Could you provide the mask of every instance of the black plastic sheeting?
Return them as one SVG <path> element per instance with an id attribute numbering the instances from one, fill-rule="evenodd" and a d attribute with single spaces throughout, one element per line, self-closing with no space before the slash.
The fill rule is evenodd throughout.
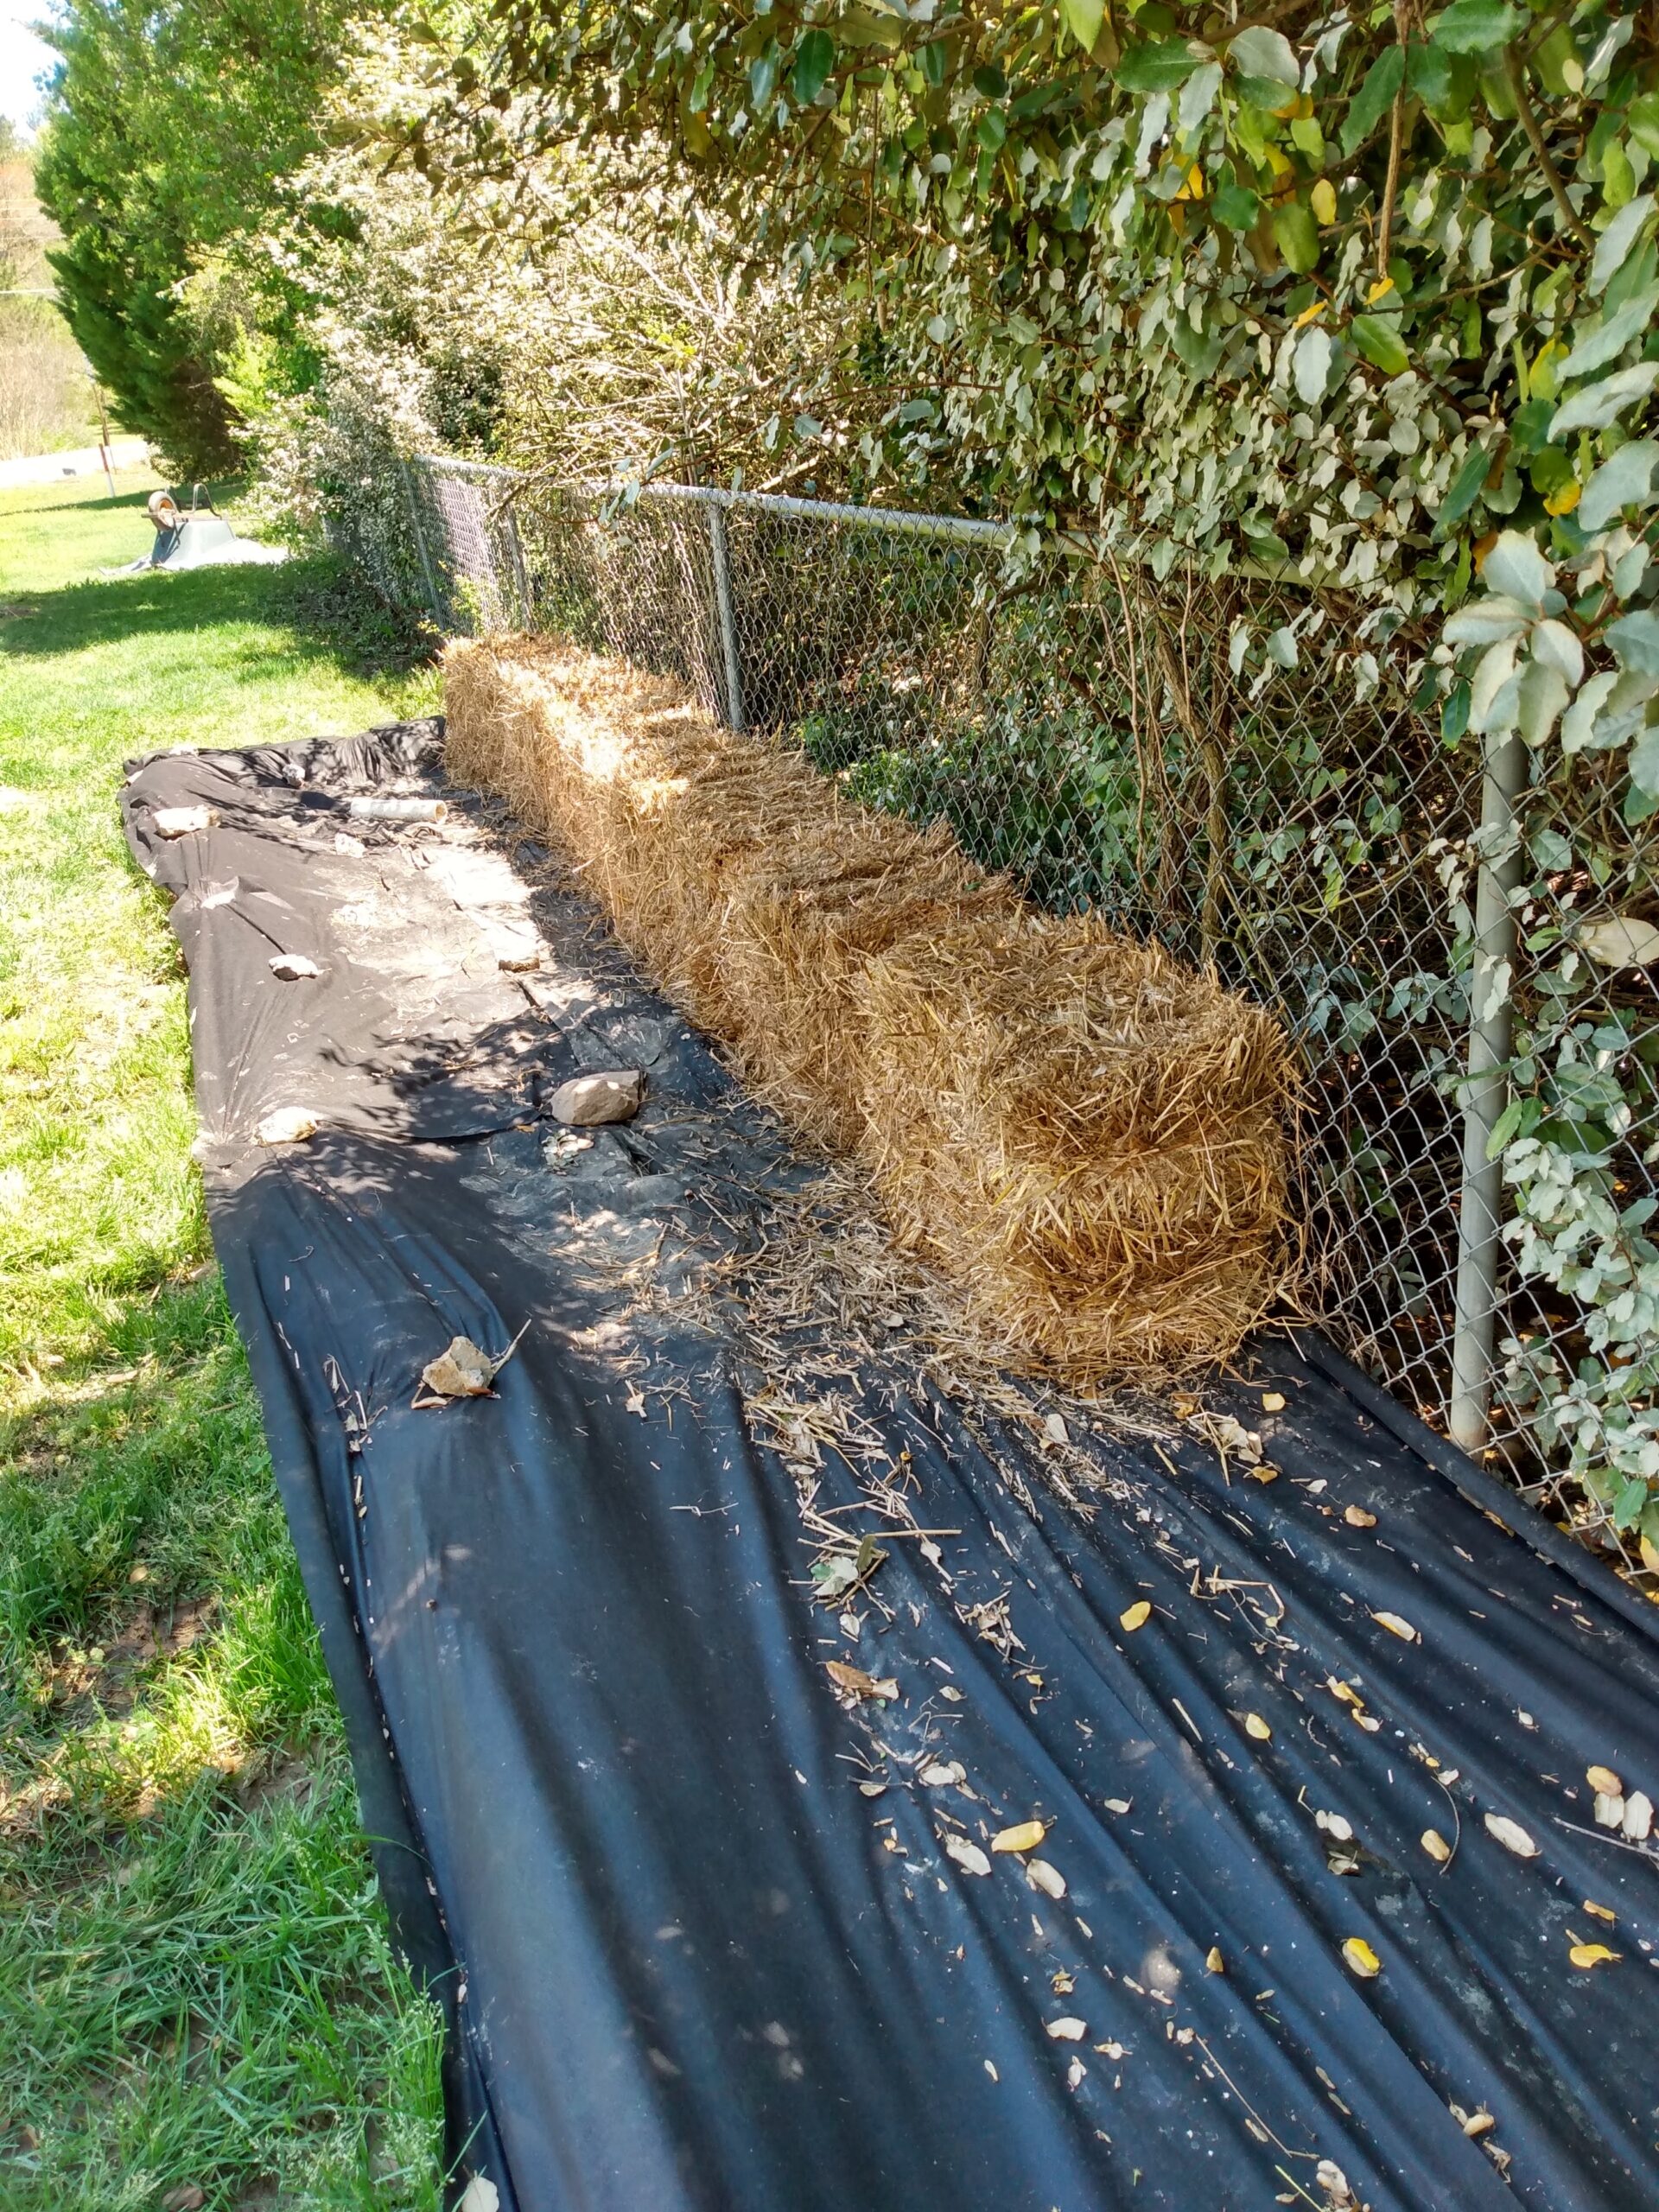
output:
<path id="1" fill-rule="evenodd" d="M 435 830 L 352 818 L 350 792 L 442 790 L 434 724 L 330 745 L 152 759 L 135 771 L 124 802 L 133 851 L 167 890 L 187 957 L 211 1217 L 400 1938 L 450 2014 L 449 2105 L 455 2154 L 519 2210 L 1048 2212 L 1344 2202 L 1382 2208 L 1647 2207 L 1659 2202 L 1659 1865 L 1594 1826 L 1587 1764 L 1659 1796 L 1659 1657 L 1642 1602 L 1373 1389 L 1316 1337 L 1268 1340 L 1205 1400 L 1262 1433 L 1278 1479 L 1261 1484 L 1192 1434 L 1081 1433 L 1103 1486 L 1071 1506 L 1054 1494 L 1041 1430 L 1000 1425 L 877 1358 L 852 1388 L 872 1442 L 860 1466 L 824 1451 L 814 1505 L 854 1530 L 891 1529 L 867 1504 L 872 1471 L 904 1489 L 924 1539 L 888 1541 L 855 1641 L 814 1595 L 793 1469 L 745 1420 L 745 1344 L 676 1318 L 676 1291 L 807 1171 L 671 1008 L 643 986 L 543 853 L 462 794 Z M 540 1118 L 553 1083 L 619 1064 L 649 1071 L 640 1118 L 582 1148 Z M 529 1324 L 492 1397 L 412 1410 L 418 1370 L 457 1332 L 498 1354 Z M 946 1852 L 1035 1817 L 1065 1897 L 1034 1889 L 1011 1853 L 977 1873 Z M 314 1109 L 326 1126 L 307 1143 L 262 1147 L 251 1133 L 280 1106 Z M 893 1702 L 838 1698 L 827 1659 L 897 1684 Z M 157 808 L 211 806 L 217 826 L 163 840 Z M 545 944 L 535 973 L 509 973 L 530 924 Z M 283 982 L 269 962 L 291 951 L 322 973 Z M 1382 1963 L 1362 1980 L 1342 1955 L 1357 1937 Z M 1576 1970 L 1568 1948 L 1599 1941 L 1617 1958 Z M 1486 1817 L 1516 1822 L 1535 1855 L 1516 1856 Z M 1433 1827 L 1456 1847 L 1442 1868 L 1419 1840 Z"/>

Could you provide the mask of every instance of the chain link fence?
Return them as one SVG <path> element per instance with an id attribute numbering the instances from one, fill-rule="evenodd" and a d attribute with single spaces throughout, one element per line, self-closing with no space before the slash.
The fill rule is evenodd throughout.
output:
<path id="1" fill-rule="evenodd" d="M 1589 918 L 1651 895 L 1655 836 L 1622 817 L 1617 779 L 1592 766 L 1567 796 L 1541 784 L 1518 739 L 1487 760 L 1423 688 L 1420 651 L 1412 704 L 1398 681 L 1409 646 L 1369 644 L 1362 609 L 1265 575 L 1213 576 L 1020 550 L 999 525 L 664 485 L 616 508 L 479 463 L 421 459 L 336 536 L 389 599 L 427 608 L 441 630 L 550 629 L 684 682 L 726 722 L 800 747 L 855 799 L 950 826 L 963 847 L 1053 909 L 1095 908 L 1128 932 L 1153 936 L 1276 1009 L 1298 1044 L 1306 1078 L 1298 1196 L 1310 1300 L 1351 1354 L 1452 1437 L 1630 1558 L 1659 1462 L 1659 1335 L 1633 1300 L 1645 1201 L 1659 1202 L 1659 1007 L 1646 969 L 1591 957 Z"/>

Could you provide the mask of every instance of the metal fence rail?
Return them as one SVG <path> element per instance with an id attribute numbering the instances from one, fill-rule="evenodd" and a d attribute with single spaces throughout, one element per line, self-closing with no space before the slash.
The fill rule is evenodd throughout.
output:
<path id="1" fill-rule="evenodd" d="M 1313 1295 L 1350 1353 L 1467 1447 L 1484 1451 L 1535 1496 L 1556 1491 L 1573 1445 L 1559 1415 L 1562 1387 L 1601 1358 L 1583 1305 L 1518 1269 L 1503 1230 L 1507 1191 L 1490 1140 L 1510 1089 L 1511 1053 L 1542 1029 L 1618 1063 L 1627 1107 L 1614 1173 L 1621 1192 L 1654 1192 L 1659 1096 L 1644 1069 L 1659 1008 L 1644 972 L 1614 980 L 1585 962 L 1573 1003 L 1545 1002 L 1527 978 L 1527 950 L 1577 926 L 1569 883 L 1516 911 L 1516 827 L 1529 765 L 1518 743 L 1482 765 L 1471 741 L 1450 747 L 1429 715 L 1391 702 L 1352 616 L 1298 585 L 1262 576 L 1150 572 L 1054 554 L 1011 572 L 1000 524 L 663 484 L 615 508 L 486 465 L 428 458 L 403 464 L 399 498 L 380 499 L 353 548 L 383 592 L 452 631 L 549 628 L 684 681 L 726 721 L 798 746 L 859 800 L 949 824 L 963 846 L 1055 909 L 1090 906 L 1128 931 L 1155 936 L 1276 1008 L 1299 1046 L 1308 1083 L 1299 1197 Z M 1651 880 L 1652 843 L 1627 830 L 1632 880 Z"/>

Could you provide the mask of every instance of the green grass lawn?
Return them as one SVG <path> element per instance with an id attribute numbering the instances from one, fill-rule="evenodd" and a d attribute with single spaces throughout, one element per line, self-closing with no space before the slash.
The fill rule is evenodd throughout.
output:
<path id="1" fill-rule="evenodd" d="M 148 2212 L 169 2199 L 210 2207 L 433 2208 L 437 2204 L 437 2025 L 391 1956 L 334 1711 L 272 1484 L 253 1395 L 213 1265 L 195 1170 L 183 976 L 159 896 L 127 861 L 115 806 L 124 758 L 177 742 L 242 744 L 352 729 L 434 706 L 436 682 L 391 626 L 315 564 L 101 577 L 148 546 L 142 501 L 156 479 L 134 474 L 114 502 L 85 482 L 0 493 L 0 2209 Z"/>

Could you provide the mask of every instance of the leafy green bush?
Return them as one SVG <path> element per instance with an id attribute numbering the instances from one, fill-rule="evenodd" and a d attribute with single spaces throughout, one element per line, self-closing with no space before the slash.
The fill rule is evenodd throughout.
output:
<path id="1" fill-rule="evenodd" d="M 278 183 L 315 144 L 319 102 L 338 74 L 355 24 L 374 4 L 333 7 L 314 0 L 71 0 L 45 34 L 61 58 L 48 99 L 48 128 L 37 175 L 41 200 L 64 234 L 51 258 L 72 330 L 128 427 L 145 435 L 182 475 L 222 474 L 237 458 L 230 431 L 235 417 L 181 289 L 211 248 L 269 219 L 280 200 Z"/>

